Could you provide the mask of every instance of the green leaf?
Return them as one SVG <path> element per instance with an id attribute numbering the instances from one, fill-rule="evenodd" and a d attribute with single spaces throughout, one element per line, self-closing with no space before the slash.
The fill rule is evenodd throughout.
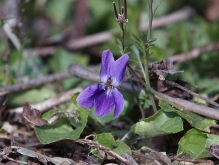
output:
<path id="1" fill-rule="evenodd" d="M 118 154 L 121 155 L 127 152 L 131 153 L 131 149 L 124 143 L 119 141 L 115 141 L 114 137 L 109 133 L 104 133 L 100 134 L 93 140 L 96 141 L 102 145 L 103 146 L 108 148 Z M 96 154 L 97 152 L 95 151 L 94 153 Z M 98 156 L 99 158 L 99 155 L 95 155 Z"/>
<path id="2" fill-rule="evenodd" d="M 122 44 L 121 40 L 117 38 L 118 39 L 116 39 L 118 46 L 119 44 L 122 49 Z"/>
<path id="3" fill-rule="evenodd" d="M 215 144 L 219 145 L 219 136 L 206 133 L 204 133 L 201 131 L 197 129 L 192 129 L 188 131 L 187 132 L 180 140 L 179 143 L 179 148 L 177 152 L 178 153 L 184 151 L 184 154 L 189 154 L 193 159 L 202 158 L 211 157 L 213 156 L 204 150 L 214 144 Z"/>
<path id="4" fill-rule="evenodd" d="M 116 141 L 116 146 L 117 144 L 116 148 L 113 149 L 114 152 L 120 155 L 121 155 L 127 152 L 131 154 L 132 153 L 130 147 L 125 144 L 125 143 L 120 141 Z"/>
<path id="5" fill-rule="evenodd" d="M 136 35 L 134 34 L 132 34 L 132 35 L 137 42 L 142 42 L 142 39 Z"/>
<path id="6" fill-rule="evenodd" d="M 78 108 L 77 111 L 77 112 L 79 115 L 79 122 L 76 122 L 74 118 L 67 119 L 69 118 L 64 117 L 53 124 L 47 124 L 40 127 L 35 127 L 35 132 L 37 136 L 41 143 L 46 144 L 47 144 L 58 141 L 67 139 L 71 140 L 75 140 L 79 138 L 81 133 L 83 132 L 84 127 L 85 127 L 87 122 L 88 114 L 86 110 L 82 108 Z"/>
<path id="7" fill-rule="evenodd" d="M 140 59 L 140 55 L 139 50 L 135 47 L 137 46 L 131 45 L 133 46 L 130 46 L 131 51 L 137 56 L 137 59 Z"/>
<path id="8" fill-rule="evenodd" d="M 71 98 L 72 103 L 75 105 L 77 105 L 76 98 L 78 97 L 79 93 L 78 91 L 76 94 L 75 92 Z"/>
<path id="9" fill-rule="evenodd" d="M 139 63 L 139 65 L 141 68 L 141 72 L 143 73 L 144 77 L 145 78 L 146 78 L 146 74 L 144 68 L 142 64 L 142 62 L 140 58 L 140 54 L 137 48 L 135 48 L 137 47 L 133 45 L 131 46 L 130 47 L 131 51 L 133 51 L 133 52 L 136 56 Z"/>
<path id="10" fill-rule="evenodd" d="M 110 149 L 111 149 L 115 148 L 117 144 L 116 145 L 116 141 L 115 141 L 113 136 L 109 133 L 101 133 L 103 134 L 99 134 L 94 140 L 95 141 L 97 141 L 102 145 Z"/>
<path id="11" fill-rule="evenodd" d="M 156 38 L 152 38 L 148 40 L 147 39 L 147 43 L 151 43 L 157 40 Z"/>
<path id="12" fill-rule="evenodd" d="M 210 127 L 214 125 L 216 125 L 216 121 L 212 119 L 208 118 L 205 118 L 199 115 L 188 111 L 182 110 L 178 110 L 170 106 L 169 104 L 162 100 L 160 100 L 159 103 L 160 107 L 166 112 L 173 112 L 177 114 L 186 120 L 194 127 L 198 129 L 206 132 L 210 132 Z"/>
<path id="13" fill-rule="evenodd" d="M 55 72 L 66 71 L 68 70 L 68 66 L 73 63 L 79 63 L 85 65 L 87 65 L 89 59 L 88 56 L 84 56 L 75 54 L 70 52 L 63 49 L 58 49 L 49 61 L 49 67 Z M 82 80 L 78 78 L 74 77 L 70 77 L 70 78 L 62 80 L 62 84 L 65 90 L 71 89 L 73 87 L 78 84 L 81 84 Z"/>
<path id="14" fill-rule="evenodd" d="M 219 144 L 219 136 L 214 134 L 206 134 L 208 137 L 206 141 L 206 146 L 209 147 L 214 144 Z"/>
<path id="15" fill-rule="evenodd" d="M 183 122 L 181 118 L 177 115 L 173 113 L 169 112 L 164 112 L 163 110 L 159 110 L 157 113 L 150 117 L 142 120 L 131 127 L 131 133 L 137 134 L 143 137 L 152 137 L 162 135 L 170 134 L 179 132 L 183 130 Z"/>
<path id="16" fill-rule="evenodd" d="M 133 59 L 129 59 L 129 62 L 135 63 L 137 65 L 140 63 L 138 61 Z"/>
<path id="17" fill-rule="evenodd" d="M 188 131 L 179 142 L 179 148 L 177 152 L 179 153 L 183 151 L 191 156 L 191 158 L 195 159 L 199 157 L 204 151 L 205 150 L 206 140 L 207 136 L 200 131 L 195 129 L 192 129 Z"/>
<path id="18" fill-rule="evenodd" d="M 7 96 L 8 102 L 7 100 L 7 105 L 11 107 L 22 106 L 20 105 L 24 102 L 28 102 L 32 104 L 35 103 L 41 102 L 45 100 L 55 96 L 56 94 L 52 91 L 47 88 L 43 87 L 42 88 L 38 88 L 25 91 L 23 91 L 11 94 Z"/>
<path id="19" fill-rule="evenodd" d="M 63 49 L 58 49 L 49 61 L 49 65 L 52 69 L 52 70 L 56 72 L 61 71 L 66 71 L 68 70 L 68 66 L 73 63 L 79 63 L 85 65 L 88 63 L 89 58 L 85 56 L 80 55 L 76 55 L 76 54 L 70 52 Z"/>
<path id="20" fill-rule="evenodd" d="M 79 138 L 81 133 L 83 132 L 83 130 L 87 123 L 88 113 L 88 111 L 80 107 L 76 106 L 77 105 L 76 100 L 78 93 L 77 93 L 72 96 L 71 100 L 73 103 L 72 109 L 75 108 L 72 111 L 73 114 L 75 110 L 78 115 L 79 116 L 77 120 L 73 117 L 64 117 L 56 122 L 52 124 L 47 124 L 40 127 L 35 127 L 35 132 L 37 136 L 41 143 L 46 144 L 47 144 L 61 140 L 69 139 L 70 140 L 75 140 Z M 59 110 L 53 110 L 48 112 L 43 115 L 43 118 L 48 121 L 52 115 L 53 115 L 62 111 Z"/>
<path id="21" fill-rule="evenodd" d="M 58 1 L 60 0 L 52 0 L 54 1 L 49 1 L 49 2 L 46 6 L 46 13 L 57 22 L 64 22 L 64 21 L 69 13 L 71 9 L 71 7 L 73 4 L 74 0 Z"/>

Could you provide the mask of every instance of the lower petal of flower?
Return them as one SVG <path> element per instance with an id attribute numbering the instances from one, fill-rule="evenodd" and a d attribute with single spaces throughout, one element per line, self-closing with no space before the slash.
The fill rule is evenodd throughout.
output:
<path id="1" fill-rule="evenodd" d="M 113 94 L 115 104 L 114 117 L 118 116 L 122 111 L 124 108 L 124 99 L 122 94 L 116 89 L 115 88 L 112 92 L 112 96 Z"/>
<path id="2" fill-rule="evenodd" d="M 114 102 L 114 98 L 112 94 L 108 94 L 106 93 L 110 93 L 106 91 L 108 90 L 104 90 L 100 91 L 95 97 L 94 102 L 94 110 L 96 115 L 99 116 L 104 116 L 108 115 L 113 108 L 115 104 Z"/>
<path id="3" fill-rule="evenodd" d="M 102 85 L 100 84 L 93 84 L 95 85 L 88 86 L 84 91 L 80 93 L 76 100 L 79 105 L 85 108 L 89 108 L 93 106 L 94 106 L 94 99 L 96 94 L 99 93 L 100 90 L 102 90 Z"/>

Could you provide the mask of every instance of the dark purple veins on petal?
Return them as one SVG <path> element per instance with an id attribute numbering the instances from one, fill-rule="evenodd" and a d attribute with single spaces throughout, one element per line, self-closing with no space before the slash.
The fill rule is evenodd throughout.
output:
<path id="1" fill-rule="evenodd" d="M 110 73 L 111 75 L 112 85 L 116 86 L 116 87 L 120 85 L 122 81 L 124 76 L 127 63 L 129 59 L 129 56 L 126 54 L 123 55 L 118 59 L 115 61 L 111 67 L 111 71 Z"/>
<path id="2" fill-rule="evenodd" d="M 110 78 L 110 68 L 112 64 L 113 64 L 115 60 L 114 60 L 112 52 L 109 50 L 105 50 L 104 52 L 103 50 L 102 57 L 101 67 L 100 74 L 100 78 L 102 82 L 106 83 L 107 79 Z"/>
<path id="3" fill-rule="evenodd" d="M 114 98 L 112 94 L 108 95 L 106 90 L 102 90 L 104 91 L 99 92 L 96 96 L 94 100 L 94 110 L 96 115 L 99 116 L 104 116 L 108 115 L 113 108 L 115 104 L 114 103 Z"/>
<path id="4" fill-rule="evenodd" d="M 93 106 L 94 106 L 94 99 L 96 94 L 101 90 L 102 90 L 102 85 L 100 84 L 93 84 L 95 85 L 88 86 L 84 91 L 80 93 L 76 100 L 79 105 L 85 108 L 89 108 Z"/>
<path id="5" fill-rule="evenodd" d="M 113 94 L 114 99 L 115 103 L 114 117 L 118 116 L 122 111 L 124 108 L 124 99 L 122 94 L 116 89 L 114 89 L 112 94 Z"/>

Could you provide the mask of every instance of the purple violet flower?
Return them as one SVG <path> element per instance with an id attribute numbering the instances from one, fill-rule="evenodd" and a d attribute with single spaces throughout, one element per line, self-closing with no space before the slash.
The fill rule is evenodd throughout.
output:
<path id="1" fill-rule="evenodd" d="M 115 61 L 112 52 L 109 50 L 104 50 L 102 54 L 102 60 L 100 74 L 100 79 L 102 83 L 100 84 L 96 84 L 89 86 L 81 93 L 79 95 L 77 98 L 77 103 L 81 106 L 85 108 L 89 108 L 94 106 L 94 110 L 96 115 L 99 116 L 105 116 L 109 114 L 111 110 L 115 107 L 114 113 L 114 117 L 118 116 L 122 111 L 124 107 L 124 100 L 122 95 L 117 89 L 121 83 L 123 79 L 125 72 L 126 66 L 129 59 L 129 56 L 126 54 L 122 55 L 120 58 Z"/>

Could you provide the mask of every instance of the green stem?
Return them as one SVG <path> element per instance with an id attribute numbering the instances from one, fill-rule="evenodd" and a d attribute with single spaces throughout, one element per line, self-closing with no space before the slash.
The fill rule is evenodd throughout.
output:
<path id="1" fill-rule="evenodd" d="M 124 24 L 122 22 L 120 26 L 122 27 L 120 27 L 122 31 L 121 40 L 122 44 L 123 54 L 126 52 L 124 52 L 125 44 L 125 31 Z"/>
<path id="2" fill-rule="evenodd" d="M 143 45 L 142 46 L 144 54 L 144 64 L 146 76 L 146 80 L 145 78 L 146 84 L 147 84 L 149 89 L 151 88 L 149 75 L 148 66 L 148 58 L 150 53 L 148 48 L 148 50 L 146 50 L 146 46 L 145 44 Z M 152 26 L 153 14 L 153 7 L 152 9 L 153 0 L 150 0 L 149 7 L 149 17 L 150 15 L 149 21 L 149 25 L 148 29 L 147 40 L 151 39 L 150 38 Z M 157 111 L 157 109 L 155 101 L 153 96 L 151 92 L 149 92 L 149 97 L 151 101 L 154 112 L 155 114 Z"/>
<path id="3" fill-rule="evenodd" d="M 134 96 L 135 100 L 134 98 L 135 101 L 138 105 L 141 112 L 142 118 L 142 119 L 146 117 L 145 116 L 144 110 L 139 101 L 136 90 L 135 90 L 133 82 L 131 79 L 130 73 L 128 71 L 127 74 L 128 72 L 128 77 L 130 81 L 131 87 L 134 94 Z"/>
<path id="4" fill-rule="evenodd" d="M 148 86 L 148 84 L 143 81 L 135 72 L 130 66 L 131 65 L 127 65 L 132 74 L 136 77 L 139 81 L 149 92 L 150 93 L 152 93 L 156 95 L 160 98 L 162 99 L 171 105 L 177 108 L 178 109 L 182 109 L 182 107 L 181 107 L 175 103 L 171 101 L 166 98 L 160 93 L 156 91 L 152 88 Z"/>
<path id="5" fill-rule="evenodd" d="M 144 56 L 146 56 L 146 58 L 144 58 L 144 64 L 146 76 L 146 80 L 145 80 L 148 87 L 149 88 L 151 88 L 149 75 L 148 66 L 148 60 L 147 55 L 145 50 L 144 52 Z M 155 102 L 154 97 L 150 91 L 149 93 L 149 97 L 151 101 L 151 102 L 153 109 L 155 114 L 157 111 L 156 103 Z"/>

